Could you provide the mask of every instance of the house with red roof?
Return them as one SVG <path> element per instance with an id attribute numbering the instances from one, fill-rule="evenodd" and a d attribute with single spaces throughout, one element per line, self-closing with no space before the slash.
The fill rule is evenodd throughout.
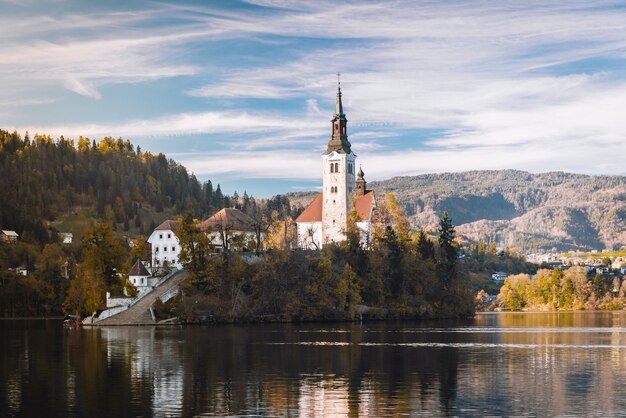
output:
<path id="1" fill-rule="evenodd" d="M 235 208 L 224 208 L 219 211 L 199 224 L 199 229 L 207 234 L 207 238 L 215 250 L 219 251 L 230 250 L 251 250 L 255 248 L 256 236 L 255 220 L 240 210 Z M 260 233 L 262 242 L 264 233 Z"/>
<path id="2" fill-rule="evenodd" d="M 336 104 L 336 111 L 331 122 L 332 126 L 331 137 L 328 143 L 326 151 L 322 156 L 322 176 L 323 184 L 322 191 L 313 200 L 296 220 L 299 246 L 306 249 L 319 249 L 328 243 L 345 241 L 346 237 L 348 213 L 354 203 L 360 220 L 356 223 L 361 232 L 361 243 L 368 244 L 370 237 L 372 215 L 376 205 L 376 199 L 373 191 L 367 190 L 363 172 L 361 168 L 355 174 L 356 160 L 357 156 L 353 153 L 347 134 L 347 119 L 343 111 L 341 89 L 338 85 Z"/>

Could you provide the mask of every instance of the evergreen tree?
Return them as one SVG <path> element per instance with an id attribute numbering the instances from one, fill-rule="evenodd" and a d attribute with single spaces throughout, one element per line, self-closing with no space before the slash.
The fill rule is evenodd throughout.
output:
<path id="1" fill-rule="evenodd" d="M 444 210 L 443 218 L 439 221 L 438 235 L 439 252 L 438 267 L 438 274 L 444 290 L 449 290 L 452 283 L 456 277 L 457 248 L 454 242 L 455 236 L 455 230 L 448 216 L 448 212 Z"/>

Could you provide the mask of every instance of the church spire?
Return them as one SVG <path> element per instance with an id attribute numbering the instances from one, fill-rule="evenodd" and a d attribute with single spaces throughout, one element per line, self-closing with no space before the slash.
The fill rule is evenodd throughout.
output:
<path id="1" fill-rule="evenodd" d="M 336 110 L 335 114 L 339 116 L 345 116 L 343 112 L 342 99 L 342 95 L 340 85 L 340 73 L 337 73 L 338 80 L 337 81 L 337 89 L 336 106 Z"/>
<path id="2" fill-rule="evenodd" d="M 331 121 L 332 125 L 332 129 L 331 138 L 328 143 L 326 154 L 328 154 L 334 151 L 340 153 L 351 154 L 351 146 L 347 136 L 347 120 L 343 111 L 342 100 L 342 95 L 340 85 L 339 72 L 338 75 L 337 93 L 336 104 L 336 110 Z"/>

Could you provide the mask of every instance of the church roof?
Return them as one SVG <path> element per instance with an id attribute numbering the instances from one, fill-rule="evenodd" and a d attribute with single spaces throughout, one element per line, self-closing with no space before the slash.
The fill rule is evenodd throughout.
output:
<path id="1" fill-rule="evenodd" d="M 302 223 L 306 222 L 322 222 L 323 193 L 319 193 L 295 221 Z M 356 209 L 359 216 L 362 221 L 370 220 L 370 215 L 371 209 L 375 204 L 373 191 L 367 191 L 364 195 L 357 198 L 356 201 Z"/>
<path id="2" fill-rule="evenodd" d="M 296 220 L 296 222 L 321 222 L 322 218 L 323 193 L 319 193 L 307 207 L 300 215 Z"/>
<path id="3" fill-rule="evenodd" d="M 150 274 L 140 259 L 137 259 L 135 263 L 132 267 L 129 273 L 129 276 L 150 276 Z"/>
<path id="4" fill-rule="evenodd" d="M 364 195 L 357 198 L 356 201 L 356 209 L 358 214 L 362 221 L 370 220 L 370 214 L 372 206 L 375 206 L 374 195 L 374 191 L 366 191 Z"/>
<path id="5" fill-rule="evenodd" d="M 255 222 L 252 218 L 236 208 L 224 208 L 219 211 L 198 225 L 201 230 L 206 230 L 218 228 L 230 228 L 233 230 L 238 231 L 255 232 L 254 226 Z"/>

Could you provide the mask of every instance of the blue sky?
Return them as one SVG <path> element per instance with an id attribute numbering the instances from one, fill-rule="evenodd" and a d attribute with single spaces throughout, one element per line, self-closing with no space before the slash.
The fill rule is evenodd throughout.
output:
<path id="1" fill-rule="evenodd" d="M 220 183 L 225 191 L 262 195 L 314 189 L 321 184 L 321 154 L 329 137 L 336 90 L 336 73 L 340 71 L 350 140 L 369 181 L 432 172 L 511 168 L 539 172 L 558 170 L 591 174 L 626 174 L 621 159 L 626 153 L 626 8 L 623 2 L 601 1 L 506 2 L 480 1 L 282 1 L 274 0 L 182 2 L 112 1 L 108 2 L 0 0 L 0 128 L 96 139 L 106 136 L 127 138 L 144 150 L 166 153 L 201 178 Z"/>

